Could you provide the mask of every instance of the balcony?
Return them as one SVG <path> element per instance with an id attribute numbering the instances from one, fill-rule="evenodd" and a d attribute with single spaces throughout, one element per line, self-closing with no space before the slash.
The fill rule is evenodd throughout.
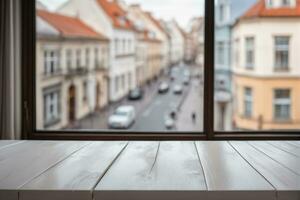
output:
<path id="1" fill-rule="evenodd" d="M 65 73 L 66 78 L 69 78 L 75 76 L 83 76 L 87 74 L 88 72 L 88 70 L 86 66 L 79 66 L 81 67 L 73 68 L 68 68 L 66 72 Z"/>

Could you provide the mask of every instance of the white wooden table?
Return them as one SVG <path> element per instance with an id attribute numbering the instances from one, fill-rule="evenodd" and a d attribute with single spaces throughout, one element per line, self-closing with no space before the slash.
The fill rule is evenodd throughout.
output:
<path id="1" fill-rule="evenodd" d="M 196 142 L 98 142 L 61 141 L 0 141 L 0 200 L 202 200 L 277 200 L 300 200 L 300 141 L 273 141 L 249 142 L 245 141 L 217 142 L 200 141 Z"/>

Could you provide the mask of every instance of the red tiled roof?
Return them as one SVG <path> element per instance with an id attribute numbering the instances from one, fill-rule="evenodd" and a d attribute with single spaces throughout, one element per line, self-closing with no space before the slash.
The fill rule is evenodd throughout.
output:
<path id="1" fill-rule="evenodd" d="M 251 7 L 241 18 L 263 17 L 300 17 L 300 0 L 296 0 L 296 6 L 291 8 L 287 7 L 275 8 L 267 8 L 265 4 L 265 0 L 258 0 L 258 2 Z"/>
<path id="2" fill-rule="evenodd" d="M 127 18 L 126 13 L 115 0 L 97 0 L 99 5 L 101 6 L 106 13 L 111 19 L 113 23 L 113 24 L 116 28 L 129 29 L 134 30 L 133 25 L 129 19 Z M 123 23 L 122 21 L 123 19 Z"/>
<path id="3" fill-rule="evenodd" d="M 107 38 L 97 32 L 77 18 L 70 17 L 42 10 L 37 10 L 37 16 L 41 17 L 44 20 L 58 30 L 63 36 L 68 37 L 80 37 L 93 38 L 98 39 L 107 40 Z"/>

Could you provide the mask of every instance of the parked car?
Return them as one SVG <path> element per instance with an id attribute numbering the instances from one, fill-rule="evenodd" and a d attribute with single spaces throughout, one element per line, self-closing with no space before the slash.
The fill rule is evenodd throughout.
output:
<path id="1" fill-rule="evenodd" d="M 174 94 L 182 94 L 183 90 L 183 87 L 180 85 L 178 84 L 174 86 L 173 90 Z"/>
<path id="2" fill-rule="evenodd" d="M 143 98 L 143 92 L 141 88 L 137 88 L 132 90 L 131 90 L 128 95 L 128 99 L 131 100 L 139 100 Z"/>
<path id="3" fill-rule="evenodd" d="M 119 106 L 115 111 L 109 118 L 108 123 L 109 127 L 113 129 L 128 129 L 135 121 L 135 108 L 132 106 Z"/>
<path id="4" fill-rule="evenodd" d="M 158 89 L 158 93 L 162 94 L 163 93 L 167 93 L 169 89 L 169 87 L 168 83 L 164 82 L 160 84 Z"/>
<path id="5" fill-rule="evenodd" d="M 190 78 L 188 77 L 184 77 L 183 82 L 184 85 L 189 85 L 190 81 Z"/>

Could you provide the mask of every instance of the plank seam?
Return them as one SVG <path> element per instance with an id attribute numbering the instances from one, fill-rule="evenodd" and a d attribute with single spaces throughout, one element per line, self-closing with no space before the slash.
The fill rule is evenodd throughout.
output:
<path id="1" fill-rule="evenodd" d="M 300 148 L 300 146 L 299 146 L 296 144 L 289 141 L 285 141 L 286 143 L 291 145 L 295 147 L 296 148 Z"/>
<path id="2" fill-rule="evenodd" d="M 160 146 L 161 142 L 159 140 L 157 150 L 155 156 L 154 161 L 149 172 L 149 174 L 151 174 L 154 167 L 157 161 L 160 148 Z"/>
<path id="3" fill-rule="evenodd" d="M 260 175 L 271 185 L 275 192 L 276 194 L 277 192 L 276 187 L 260 172 L 241 154 L 234 146 L 230 141 L 227 141 L 227 142 L 241 158 L 251 166 L 251 168 L 252 168 Z M 277 197 L 277 194 L 276 195 Z"/>
<path id="4" fill-rule="evenodd" d="M 121 150 L 111 162 L 105 169 L 103 173 L 102 172 L 102 176 L 101 174 L 98 179 L 94 185 L 91 190 L 92 200 L 94 199 L 94 195 L 95 195 L 94 193 L 95 189 L 100 182 L 101 182 L 102 178 L 106 175 L 109 170 L 113 165 L 119 158 L 124 151 L 127 147 L 129 144 L 129 142 L 127 142 Z"/>
<path id="5" fill-rule="evenodd" d="M 299 176 L 300 176 L 300 174 L 291 169 L 285 165 L 278 161 L 272 157 L 270 156 L 266 153 L 258 148 L 254 145 L 248 142 L 249 144 L 250 145 L 254 148 L 260 152 L 264 154 L 268 157 L 282 166 L 287 169 Z"/>
<path id="6" fill-rule="evenodd" d="M 31 181 L 35 179 L 47 171 L 56 166 L 73 155 L 84 148 L 92 144 L 92 142 L 91 142 L 89 143 L 88 143 L 82 146 L 68 155 L 64 157 L 50 166 L 46 168 L 46 169 L 34 176 L 18 187 L 18 189 L 20 189 L 30 182 Z"/>
<path id="7" fill-rule="evenodd" d="M 277 148 L 282 151 L 283 151 L 293 156 L 299 157 L 299 155 L 293 153 L 288 151 L 283 148 L 279 147 L 274 144 L 270 142 L 267 142 L 267 144 L 271 145 L 276 148 Z"/>
<path id="8" fill-rule="evenodd" d="M 199 152 L 198 151 L 197 144 L 196 146 L 196 141 L 192 142 L 194 143 L 194 145 L 197 155 L 200 166 L 203 173 L 205 184 L 207 191 L 208 189 L 207 180 L 204 170 L 200 156 Z"/>
<path id="9" fill-rule="evenodd" d="M 0 148 L 0 150 L 2 150 L 15 145 L 20 144 L 26 142 L 24 141 L 20 141 L 18 142 L 6 145 Z"/>

